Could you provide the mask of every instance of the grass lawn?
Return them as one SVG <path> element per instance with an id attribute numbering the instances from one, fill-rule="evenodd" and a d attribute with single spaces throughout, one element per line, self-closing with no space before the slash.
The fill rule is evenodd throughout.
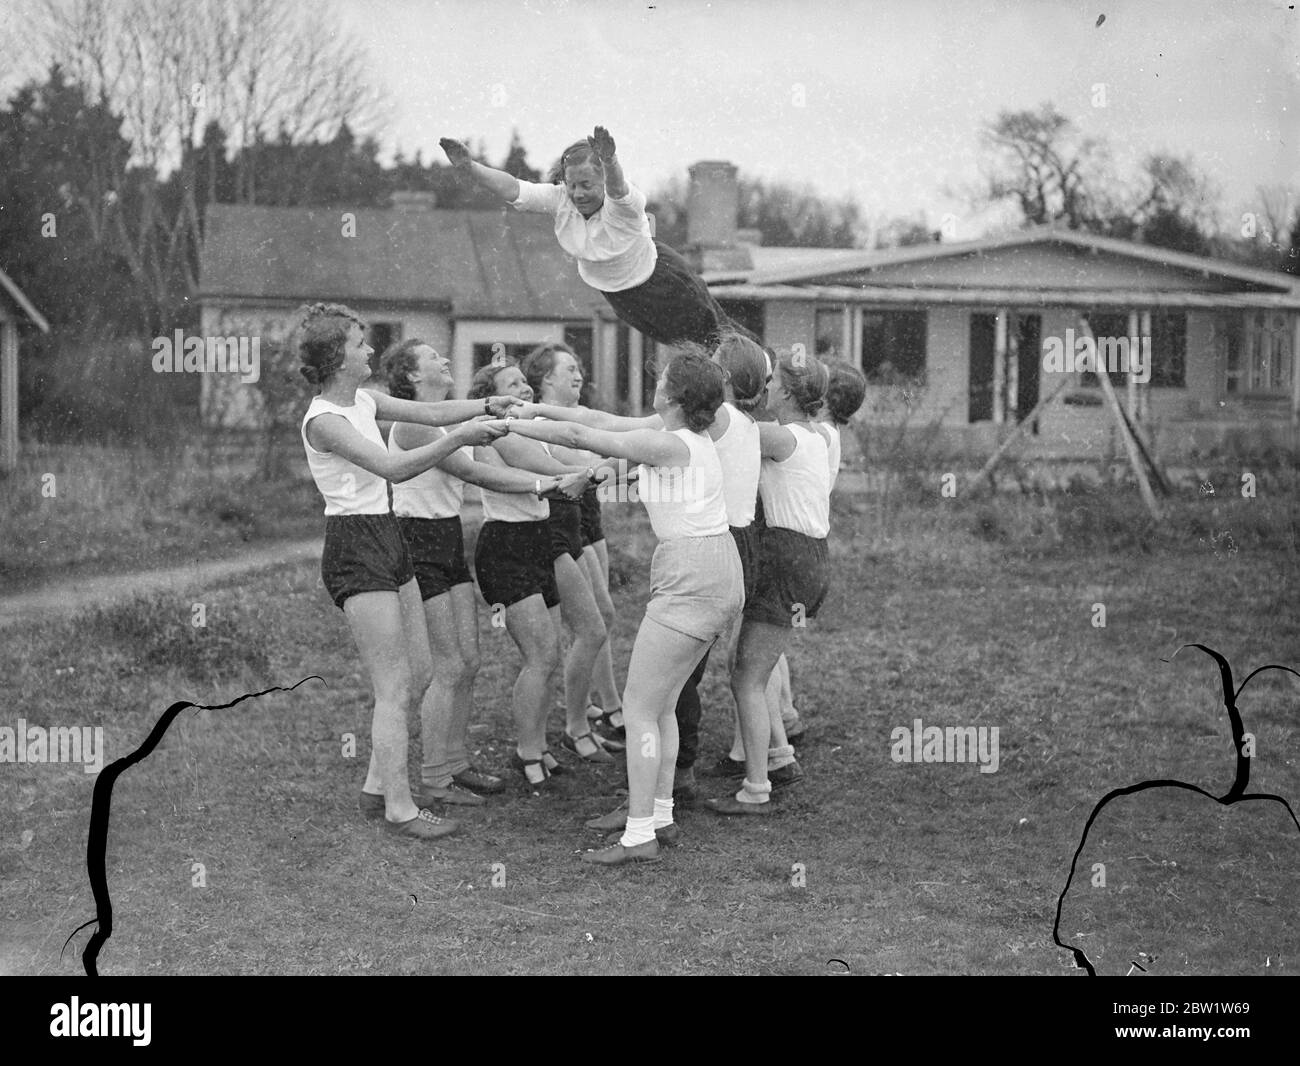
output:
<path id="1" fill-rule="evenodd" d="M 321 535 L 321 498 L 307 475 L 300 444 L 288 440 L 278 447 L 282 474 L 269 478 L 258 476 L 255 445 L 214 443 L 215 455 L 200 443 L 178 443 L 174 448 L 122 448 L 25 443 L 16 473 L 0 479 L 0 592 L 18 592 L 52 580 L 182 565 L 236 555 L 249 544 Z"/>
<path id="2" fill-rule="evenodd" d="M 1300 512 L 1293 475 L 1250 500 L 1186 498 L 1159 532 L 1139 520 L 1137 495 L 898 502 L 885 514 L 870 497 L 836 501 L 833 597 L 791 655 L 797 701 L 812 730 L 799 758 L 808 775 L 773 818 L 742 822 L 682 811 L 683 843 L 656 865 L 602 871 L 579 863 L 578 852 L 601 842 L 581 821 L 612 808 L 621 772 L 577 767 L 552 794 L 533 799 L 519 787 L 465 817 L 465 833 L 435 846 L 399 840 L 362 821 L 355 806 L 368 752 L 369 696 L 349 634 L 311 566 L 280 567 L 207 594 L 207 629 L 190 627 L 190 596 L 161 597 L 6 635 L 0 655 L 0 724 L 103 725 L 109 760 L 133 750 L 171 700 L 222 703 L 242 692 L 319 673 L 326 681 L 217 712 L 185 712 L 153 756 L 118 779 L 107 859 L 116 928 L 100 958 L 101 973 L 825 973 L 836 958 L 858 973 L 1076 974 L 1070 955 L 1051 943 L 1056 904 L 1089 811 L 1107 790 L 1146 779 L 1175 777 L 1223 794 L 1235 763 L 1215 664 L 1191 648 L 1162 663 L 1180 642 L 1202 641 L 1228 656 L 1239 680 L 1266 662 L 1300 667 Z M 1188 793 L 1158 792 L 1113 803 L 1095 825 L 1063 914 L 1062 939 L 1085 947 L 1100 972 L 1126 973 L 1136 959 L 1154 973 L 1294 974 L 1300 949 L 1296 904 L 1300 833 L 1277 804 L 1217 805 Z M 94 913 L 83 856 L 93 778 L 74 765 L 0 766 L 0 973 L 79 973 L 83 932 L 60 961 L 64 938 Z M 1274 671 L 1254 679 L 1239 703 L 1257 744 L 1250 789 L 1280 793 L 1300 805 L 1300 679 Z M 510 735 L 507 698 L 518 655 L 484 613 L 474 738 L 482 764 L 506 772 Z M 650 533 L 639 508 L 605 509 L 619 575 L 616 659 L 621 677 L 645 597 Z M 1000 765 L 894 762 L 890 731 L 920 718 L 925 725 L 999 727 Z M 702 768 L 725 749 L 732 711 L 717 656 L 706 677 Z M 342 757 L 343 734 L 357 734 L 357 758 Z M 707 795 L 724 793 L 721 779 L 702 777 Z"/>

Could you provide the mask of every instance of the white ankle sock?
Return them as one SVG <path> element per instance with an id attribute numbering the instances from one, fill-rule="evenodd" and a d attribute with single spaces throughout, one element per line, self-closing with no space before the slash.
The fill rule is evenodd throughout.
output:
<path id="1" fill-rule="evenodd" d="M 671 798 L 666 800 L 654 798 L 653 828 L 657 830 L 673 824 L 673 810 L 674 802 Z"/>
<path id="2" fill-rule="evenodd" d="M 786 744 L 786 746 L 769 748 L 768 757 L 768 770 L 777 769 L 786 766 L 795 761 L 793 745 Z"/>
<path id="3" fill-rule="evenodd" d="M 771 783 L 767 780 L 760 785 L 755 784 L 746 779 L 742 782 L 742 788 L 736 795 L 737 801 L 745 803 L 763 803 L 770 802 Z"/>
<path id="4" fill-rule="evenodd" d="M 628 818 L 625 831 L 619 842 L 623 847 L 632 847 L 649 842 L 655 839 L 655 818 L 652 816 L 644 818 Z"/>

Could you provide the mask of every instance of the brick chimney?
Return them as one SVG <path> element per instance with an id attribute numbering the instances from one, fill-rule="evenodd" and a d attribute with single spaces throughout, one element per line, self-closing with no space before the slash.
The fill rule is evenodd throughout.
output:
<path id="1" fill-rule="evenodd" d="M 737 222 L 739 203 L 739 192 L 736 166 L 726 161 L 700 161 L 689 167 L 687 257 L 698 271 L 751 269 L 752 261 L 747 245 L 738 239 Z"/>

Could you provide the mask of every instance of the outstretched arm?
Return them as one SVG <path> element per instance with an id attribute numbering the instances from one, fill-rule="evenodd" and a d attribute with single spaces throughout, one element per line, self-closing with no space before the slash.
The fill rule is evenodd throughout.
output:
<path id="1" fill-rule="evenodd" d="M 595 429 L 610 432 L 624 432 L 637 429 L 663 429 L 662 418 L 657 414 L 641 417 L 621 416 L 581 406 L 567 407 L 526 402 L 509 413 L 514 418 L 529 419 L 537 417 L 576 423 Z"/>
<path id="2" fill-rule="evenodd" d="M 606 128 L 597 125 L 592 136 L 588 138 L 588 142 L 601 160 L 604 169 L 606 195 L 620 200 L 628 194 L 628 186 L 620 164 L 617 158 L 615 142 Z"/>
<path id="3" fill-rule="evenodd" d="M 575 423 L 547 422 L 514 419 L 483 423 L 495 427 L 505 427 L 507 441 L 512 436 L 523 436 L 555 444 L 586 449 L 600 454 L 655 466 L 686 466 L 690 460 L 689 449 L 681 439 L 662 430 L 644 429 L 613 433 L 589 428 Z"/>
<path id="4" fill-rule="evenodd" d="M 336 454 L 369 472 L 394 482 L 406 481 L 427 470 L 462 446 L 487 444 L 500 436 L 499 422 L 473 422 L 458 426 L 435 442 L 396 456 L 362 436 L 345 417 L 335 414 L 322 414 L 309 421 L 306 431 L 308 441 L 316 451 Z"/>
<path id="5" fill-rule="evenodd" d="M 510 396 L 489 397 L 486 401 L 476 400 L 450 400 L 427 402 L 398 399 L 380 393 L 372 393 L 376 407 L 376 419 L 397 422 L 408 422 L 432 426 L 443 426 L 453 424 L 489 414 L 500 416 L 509 413 L 522 402 L 516 397 Z"/>
<path id="6" fill-rule="evenodd" d="M 467 147 L 462 143 L 450 138 L 442 138 L 439 142 L 452 165 L 458 172 L 471 177 L 484 187 L 501 197 L 507 202 L 512 202 L 519 198 L 520 188 L 518 180 L 510 174 L 481 164 L 473 160 Z"/>

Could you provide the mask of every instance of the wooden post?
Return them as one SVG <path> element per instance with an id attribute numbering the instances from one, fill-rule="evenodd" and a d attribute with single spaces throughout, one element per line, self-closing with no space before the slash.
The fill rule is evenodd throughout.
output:
<path id="1" fill-rule="evenodd" d="M 1140 494 L 1149 512 L 1155 520 L 1160 521 L 1160 512 L 1139 455 L 1135 438 L 1128 431 L 1124 415 L 1105 366 L 1099 366 L 1097 374 L 1106 403 L 1114 419 L 1117 431 L 1122 441 L 1138 482 Z M 1081 331 L 1085 331 L 1087 336 L 1093 337 L 1095 349 L 1095 339 L 1085 318 L 1080 316 Z"/>
<path id="2" fill-rule="evenodd" d="M 1140 343 L 1139 331 L 1139 316 L 1137 311 L 1129 311 L 1127 322 L 1127 346 L 1129 350 L 1128 364 L 1125 370 L 1127 412 L 1131 419 L 1137 419 L 1137 386 L 1135 376 L 1133 372 L 1133 355 L 1132 346 L 1136 343 Z"/>
<path id="3" fill-rule="evenodd" d="M 1019 336 L 1017 316 L 1011 313 L 1008 317 L 1007 336 L 1007 366 L 1006 403 L 1007 419 L 1014 423 L 1018 414 L 1019 390 Z"/>
<path id="4" fill-rule="evenodd" d="M 995 321 L 995 334 L 993 390 L 993 422 L 998 425 L 1005 421 L 1006 352 L 1007 344 L 1007 311 L 998 310 Z"/>
<path id="5" fill-rule="evenodd" d="M 8 474 L 13 472 L 17 467 L 19 442 L 18 429 L 18 362 L 17 339 L 18 331 L 16 323 L 0 318 L 0 473 Z"/>
<path id="6" fill-rule="evenodd" d="M 1139 345 L 1148 340 L 1152 346 L 1148 350 L 1151 364 L 1148 368 L 1148 382 L 1136 385 L 1138 403 L 1137 412 L 1137 422 L 1150 422 L 1150 376 L 1153 372 L 1154 357 L 1151 318 L 1150 310 L 1145 310 L 1141 313 L 1139 325 Z M 1132 355 L 1129 363 L 1132 368 Z"/>
<path id="7" fill-rule="evenodd" d="M 839 357 L 846 360 L 851 360 L 853 324 L 851 318 L 851 306 L 845 302 L 842 306 L 841 352 Z"/>
<path id="8" fill-rule="evenodd" d="M 1293 332 L 1293 340 L 1291 356 L 1292 413 L 1292 423 L 1300 426 L 1300 313 L 1292 312 Z"/>

